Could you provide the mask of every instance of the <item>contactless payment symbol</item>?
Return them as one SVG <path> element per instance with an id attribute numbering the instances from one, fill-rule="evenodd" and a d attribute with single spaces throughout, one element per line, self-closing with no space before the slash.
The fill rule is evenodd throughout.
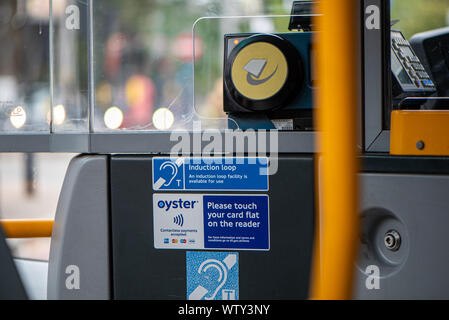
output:
<path id="1" fill-rule="evenodd" d="M 261 75 L 267 64 L 267 60 L 263 59 L 252 59 L 244 68 L 244 70 L 248 72 L 247 78 L 247 82 L 251 85 L 257 86 L 265 83 L 271 79 L 276 73 L 278 69 L 278 65 L 271 75 L 263 79 L 260 79 Z"/>
<path id="2" fill-rule="evenodd" d="M 186 252 L 187 266 L 187 296 L 188 300 L 239 300 L 239 276 L 238 253 L 206 252 Z"/>

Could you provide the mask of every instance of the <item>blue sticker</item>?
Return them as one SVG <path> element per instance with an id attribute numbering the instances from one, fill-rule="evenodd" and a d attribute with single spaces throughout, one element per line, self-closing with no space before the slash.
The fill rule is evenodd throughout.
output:
<path id="1" fill-rule="evenodd" d="M 212 190 L 217 191 L 267 191 L 269 187 L 268 178 L 268 158 L 264 157 L 224 158 L 212 158 L 179 158 L 175 159 L 167 158 L 153 158 L 153 189 L 156 191 L 171 191 L 175 190 L 186 191 Z"/>
<path id="2" fill-rule="evenodd" d="M 153 161 L 153 184 L 154 190 L 184 190 L 184 162 L 182 158 L 179 158 L 178 161 L 172 161 L 167 158 L 154 158 Z"/>
<path id="3" fill-rule="evenodd" d="M 187 300 L 239 300 L 239 253 L 207 252 L 186 252 L 187 274 Z"/>

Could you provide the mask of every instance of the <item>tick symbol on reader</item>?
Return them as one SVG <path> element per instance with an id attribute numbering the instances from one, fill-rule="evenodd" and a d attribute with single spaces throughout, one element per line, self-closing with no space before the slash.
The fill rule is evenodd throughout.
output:
<path id="1" fill-rule="evenodd" d="M 181 168 L 184 163 L 184 159 L 180 158 L 175 162 L 169 161 L 163 162 L 158 171 L 165 173 L 164 177 L 160 177 L 155 183 L 154 185 L 154 189 L 157 190 L 162 189 L 160 188 L 164 186 L 167 187 L 171 185 L 178 174 L 179 169 Z"/>

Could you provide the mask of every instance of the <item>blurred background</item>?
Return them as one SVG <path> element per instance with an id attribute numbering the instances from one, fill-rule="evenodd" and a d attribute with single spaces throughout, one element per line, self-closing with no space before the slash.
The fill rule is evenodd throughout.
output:
<path id="1" fill-rule="evenodd" d="M 135 0 L 131 2 L 119 0 L 95 0 L 93 8 L 93 78 L 89 78 L 89 1 L 65 0 L 0 0 L 0 40 L 2 44 L 0 52 L 0 131 L 4 134 L 89 133 L 88 115 L 89 89 L 94 91 L 95 118 L 94 131 L 147 130 L 165 130 L 173 128 L 175 122 L 184 123 L 193 117 L 193 63 L 201 60 L 208 45 L 215 51 L 220 27 L 218 23 L 202 37 L 193 36 L 194 22 L 201 17 L 289 14 L 293 0 Z M 0 154 L 0 219 L 53 219 L 65 173 L 73 154 Z M 222 110 L 222 87 L 221 82 L 222 54 L 211 63 L 215 77 L 210 83 L 211 75 L 200 76 L 196 79 L 206 88 L 200 91 L 200 100 L 213 107 L 205 109 L 205 116 L 216 118 L 224 117 Z M 47 260 L 49 253 L 49 239 L 8 240 L 16 257 Z M 249 30 L 245 25 L 233 31 Z"/>
<path id="2" fill-rule="evenodd" d="M 449 0 L 391 0 L 391 16 L 392 20 L 400 20 L 393 28 L 401 30 L 409 40 L 414 34 L 430 30 L 449 26 Z"/>
<path id="3" fill-rule="evenodd" d="M 53 219 L 66 170 L 70 161 L 75 155 L 71 154 L 0 154 L 0 219 Z M 27 239 L 25 240 L 7 240 L 13 250 L 13 254 L 17 257 L 41 260 L 48 260 L 49 252 L 50 239 Z"/>
<path id="4" fill-rule="evenodd" d="M 95 0 L 92 10 L 93 18 L 92 78 L 89 78 L 89 1 L 64 0 L 0 0 L 0 130 L 3 134 L 72 133 L 89 132 L 87 111 L 90 102 L 95 106 L 94 131 L 151 130 L 164 130 L 182 128 L 195 116 L 216 119 L 225 118 L 222 109 L 222 82 L 223 34 L 231 32 L 273 32 L 286 29 L 286 20 L 270 18 L 212 19 L 223 16 L 289 15 L 293 0 Z M 0 154 L 0 218 L 5 219 L 33 218 L 52 219 L 54 215 L 65 172 L 73 154 Z M 392 20 L 400 20 L 394 28 L 402 30 L 408 38 L 416 33 L 449 25 L 449 0 L 392 0 Z M 16 256 L 48 260 L 49 240 L 16 240 L 10 242 Z M 197 22 L 200 17 L 212 17 Z M 94 94 L 89 96 L 90 88 Z"/>

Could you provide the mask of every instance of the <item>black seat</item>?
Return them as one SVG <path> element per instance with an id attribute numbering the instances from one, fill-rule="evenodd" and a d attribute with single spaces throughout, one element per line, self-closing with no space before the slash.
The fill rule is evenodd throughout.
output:
<path id="1" fill-rule="evenodd" d="M 27 296 L 13 260 L 8 246 L 5 240 L 4 234 L 2 229 L 0 226 L 0 300 L 26 300 Z"/>

